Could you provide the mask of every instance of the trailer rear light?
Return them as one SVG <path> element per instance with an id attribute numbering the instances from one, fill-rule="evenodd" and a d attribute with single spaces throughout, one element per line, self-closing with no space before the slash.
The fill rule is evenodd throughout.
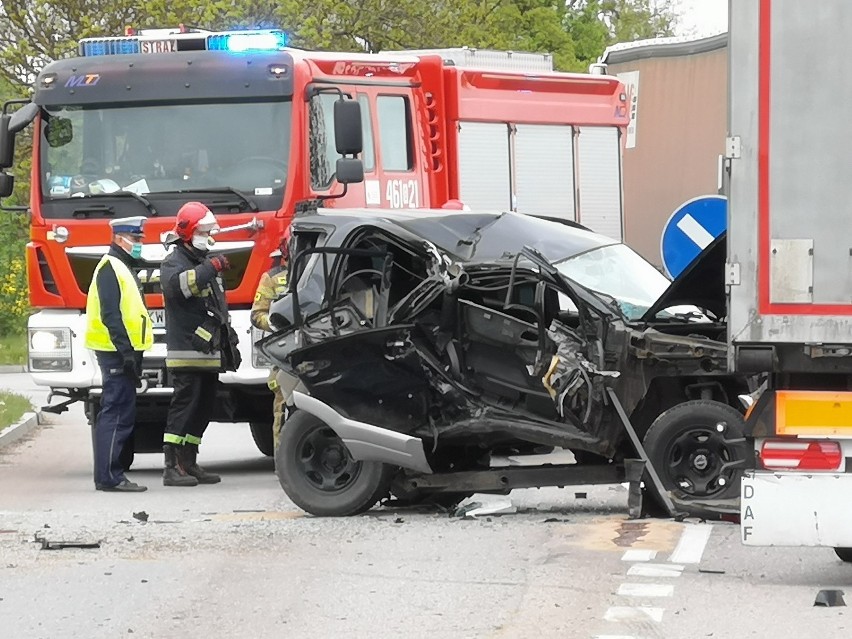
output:
<path id="1" fill-rule="evenodd" d="M 760 453 L 762 464 L 765 469 L 772 470 L 825 471 L 839 469 L 843 460 L 841 447 L 838 442 L 827 440 L 780 440 L 773 439 L 764 441 Z"/>

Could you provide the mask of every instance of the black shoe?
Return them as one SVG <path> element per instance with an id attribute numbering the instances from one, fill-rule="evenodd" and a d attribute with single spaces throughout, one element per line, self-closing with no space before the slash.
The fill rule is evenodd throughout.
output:
<path id="1" fill-rule="evenodd" d="M 96 485 L 96 490 L 108 492 L 143 492 L 147 490 L 146 486 L 139 485 L 128 480 L 126 479 L 114 486 Z"/>

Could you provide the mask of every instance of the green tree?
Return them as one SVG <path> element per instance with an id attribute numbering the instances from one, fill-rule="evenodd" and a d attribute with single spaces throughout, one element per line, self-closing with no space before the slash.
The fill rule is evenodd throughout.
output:
<path id="1" fill-rule="evenodd" d="M 28 238 L 28 217 L 22 212 L 0 210 L 0 263 L 3 267 L 0 271 L 0 336 L 22 333 L 25 328 L 29 310 L 25 260 L 25 245 Z M 27 140 L 23 140 L 17 145 L 15 166 L 12 171 L 18 175 L 27 175 L 31 164 L 30 153 L 31 147 Z M 0 102 L 23 97 L 26 93 L 21 86 L 11 84 L 5 77 L 0 77 Z M 16 184 L 15 193 L 3 203 L 7 206 L 25 204 L 27 200 L 28 190 L 27 180 L 22 180 Z"/>
<path id="2" fill-rule="evenodd" d="M 567 13 L 566 28 L 575 43 L 578 61 L 585 66 L 593 62 L 599 57 L 606 47 L 616 43 L 674 35 L 678 17 L 673 0 L 567 0 Z"/>
<path id="3" fill-rule="evenodd" d="M 213 29 L 278 27 L 292 33 L 294 46 L 310 49 L 377 52 L 389 50 L 464 46 L 553 53 L 556 69 L 582 71 L 614 42 L 671 35 L 677 17 L 671 0 L 192 0 L 0 0 L 0 99 L 26 97 L 28 86 L 47 62 L 75 54 L 80 38 L 121 34 L 127 24 L 137 28 L 173 27 L 179 24 Z M 23 214 L 2 212 L 0 216 L 0 263 L 13 265 L 0 283 L 0 333 L 21 329 L 25 314 L 25 278 L 22 268 L 28 221 Z M 24 204 L 27 200 L 30 143 L 26 135 L 20 135 L 16 152 L 16 192 L 5 204 Z"/>
<path id="4" fill-rule="evenodd" d="M 211 0 L 0 0 L 0 71 L 15 84 L 27 84 L 47 62 L 74 53 L 79 38 L 120 34 L 127 24 L 138 28 L 174 26 L 180 23 L 214 29 L 241 27 L 280 27 L 293 33 L 296 46 L 317 49 L 376 52 L 391 49 L 463 46 L 552 52 L 558 69 L 582 70 L 613 42 L 671 34 L 676 17 L 671 0 L 431 0 Z"/>

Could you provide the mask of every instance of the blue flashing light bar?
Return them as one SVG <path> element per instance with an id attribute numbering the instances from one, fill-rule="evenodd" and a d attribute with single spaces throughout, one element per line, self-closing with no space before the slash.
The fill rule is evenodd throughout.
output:
<path id="1" fill-rule="evenodd" d="M 284 31 L 259 31 L 257 32 L 236 32 L 211 35 L 207 37 L 207 49 L 213 51 L 245 52 L 252 51 L 277 51 L 286 48 L 289 39 Z"/>
<path id="2" fill-rule="evenodd" d="M 130 54 L 139 53 L 140 49 L 139 43 L 137 38 L 111 38 L 107 39 L 93 39 L 82 42 L 82 56 L 88 56 Z"/>
<path id="3" fill-rule="evenodd" d="M 202 41 L 208 51 L 221 51 L 234 53 L 272 51 L 279 51 L 285 49 L 289 42 L 288 34 L 280 30 L 257 30 L 253 31 L 241 31 L 219 32 L 196 31 L 187 33 L 159 34 L 155 37 L 143 33 L 121 37 L 87 38 L 80 41 L 80 54 L 85 57 L 111 55 L 149 53 L 169 53 L 183 50 L 181 42 Z M 196 50 L 200 47 L 196 46 L 187 46 L 187 50 Z"/>

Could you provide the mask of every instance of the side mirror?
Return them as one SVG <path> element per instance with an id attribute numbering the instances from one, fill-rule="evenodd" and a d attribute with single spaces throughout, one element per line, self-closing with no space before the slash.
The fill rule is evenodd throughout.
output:
<path id="1" fill-rule="evenodd" d="M 364 170 L 362 160 L 355 158 L 341 158 L 337 160 L 335 176 L 338 182 L 342 184 L 361 183 L 364 179 Z"/>
<path id="2" fill-rule="evenodd" d="M 6 198 L 11 196 L 13 192 L 14 184 L 14 176 L 11 175 L 4 172 L 0 172 L 0 198 Z"/>
<path id="3" fill-rule="evenodd" d="M 361 112 L 360 103 L 354 100 L 345 100 L 341 98 L 334 103 L 334 128 L 335 142 L 337 153 L 341 155 L 356 155 L 362 152 L 363 146 Z"/>
<path id="4" fill-rule="evenodd" d="M 39 110 L 39 106 L 34 103 L 29 102 L 12 114 L 9 126 L 9 131 L 14 134 L 22 130 L 32 122 L 38 114 Z"/>
<path id="5" fill-rule="evenodd" d="M 3 113 L 0 117 L 0 168 L 8 168 L 13 166 L 14 162 L 14 152 L 15 146 L 14 141 L 15 135 L 9 131 L 9 125 L 12 116 Z"/>

